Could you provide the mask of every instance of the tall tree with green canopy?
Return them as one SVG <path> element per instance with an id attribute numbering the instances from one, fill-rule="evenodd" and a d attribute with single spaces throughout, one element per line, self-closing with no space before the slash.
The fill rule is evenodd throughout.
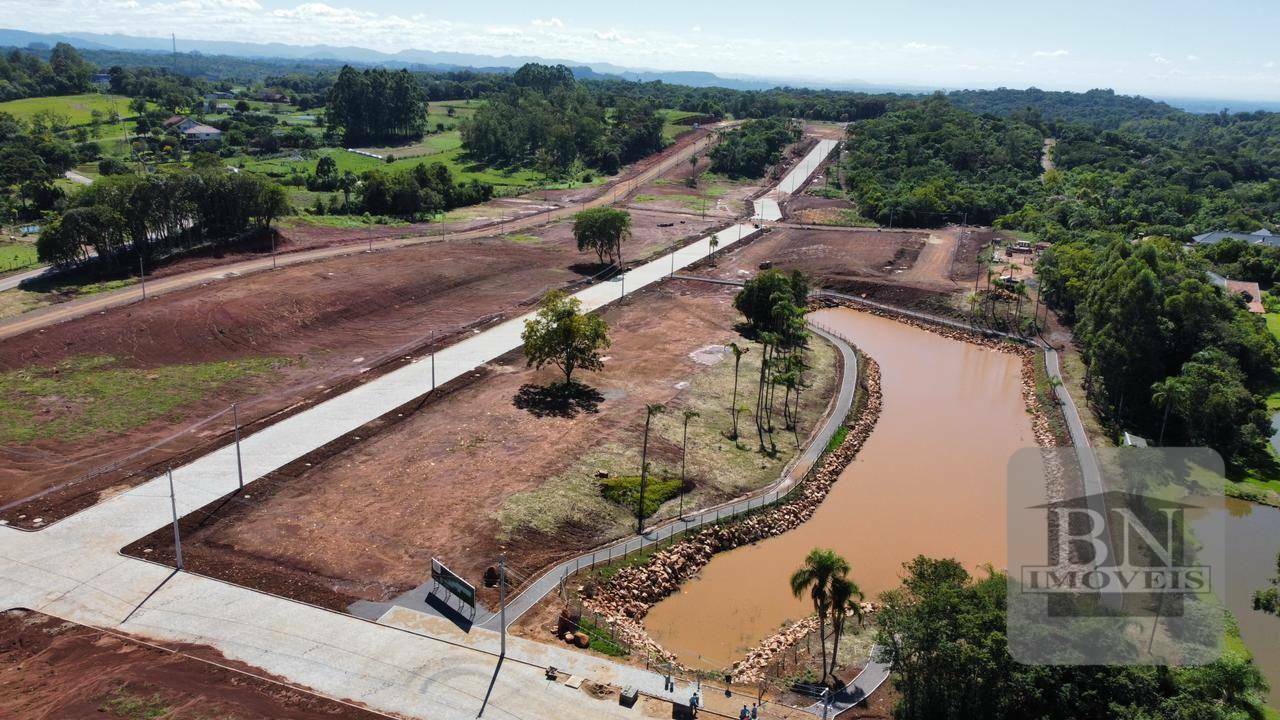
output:
<path id="1" fill-rule="evenodd" d="M 607 258 L 612 265 L 621 265 L 621 245 L 631 236 L 631 215 L 625 211 L 607 207 L 599 207 L 581 211 L 575 215 L 573 231 L 579 251 L 593 251 L 597 254 L 599 262 L 603 264 Z"/>
<path id="2" fill-rule="evenodd" d="M 792 574 L 789 580 L 791 590 L 796 599 L 808 595 L 819 621 L 819 630 L 822 655 L 823 672 L 822 676 L 824 683 L 830 673 L 826 648 L 826 627 L 836 584 L 847 575 L 850 569 L 848 562 L 830 549 L 814 548 L 806 557 L 803 565 Z"/>
<path id="3" fill-rule="evenodd" d="M 526 321 L 522 335 L 523 349 L 528 365 L 540 368 L 550 363 L 564 372 L 564 385 L 571 385 L 574 370 L 598 370 L 604 368 L 600 352 L 610 345 L 607 324 L 598 315 L 582 313 L 580 301 L 556 289 L 544 297 L 535 316 Z"/>

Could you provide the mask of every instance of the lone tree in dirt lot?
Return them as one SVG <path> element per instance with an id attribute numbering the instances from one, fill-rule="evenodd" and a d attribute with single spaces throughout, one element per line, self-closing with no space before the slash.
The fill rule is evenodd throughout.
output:
<path id="1" fill-rule="evenodd" d="M 606 257 L 611 264 L 617 265 L 621 263 L 621 244 L 631 236 L 631 217 L 628 212 L 611 208 L 602 207 L 585 210 L 576 214 L 573 231 L 579 251 L 595 251 L 601 264 L 605 263 Z"/>
<path id="2" fill-rule="evenodd" d="M 543 298 L 536 316 L 526 322 L 522 334 L 523 348 L 528 364 L 540 369 L 547 364 L 556 365 L 564 374 L 564 386 L 572 384 L 572 374 L 576 369 L 599 370 L 604 367 L 600 352 L 609 346 L 608 327 L 603 319 L 595 315 L 582 313 L 580 301 L 556 289 Z"/>

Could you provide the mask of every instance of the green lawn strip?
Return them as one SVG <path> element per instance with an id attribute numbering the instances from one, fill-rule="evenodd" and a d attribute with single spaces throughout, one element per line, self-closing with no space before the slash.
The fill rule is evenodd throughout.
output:
<path id="1" fill-rule="evenodd" d="M 375 226 L 408 226 L 407 222 L 398 218 L 383 216 L 359 215 L 303 215 L 286 217 L 280 221 L 280 226 L 286 228 L 297 228 L 310 226 L 343 229 L 360 229 Z"/>
<path id="2" fill-rule="evenodd" d="M 267 373 L 289 362 L 280 358 L 255 358 L 144 369 L 122 367 L 112 356 L 79 356 L 50 367 L 32 367 L 0 373 L 0 443 L 25 443 L 47 439 L 73 441 L 100 434 L 121 433 L 161 418 L 180 406 L 194 402 L 233 381 Z"/>

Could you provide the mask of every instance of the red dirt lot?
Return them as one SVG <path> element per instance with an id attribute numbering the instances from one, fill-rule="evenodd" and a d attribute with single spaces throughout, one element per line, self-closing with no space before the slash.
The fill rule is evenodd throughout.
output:
<path id="1" fill-rule="evenodd" d="M 529 370 L 515 351 L 436 397 L 412 402 L 246 489 L 247 496 L 214 503 L 183 521 L 183 556 L 189 570 L 344 611 L 353 600 L 385 601 L 425 581 L 433 555 L 476 584 L 504 549 L 517 579 L 627 530 L 629 510 L 605 502 L 607 508 L 569 513 L 564 523 L 545 530 L 522 526 L 506 537 L 499 511 L 519 492 L 556 488 L 545 506 L 555 511 L 601 503 L 596 480 L 552 481 L 576 467 L 588 477 L 581 458 L 620 447 L 638 451 L 647 403 L 667 403 L 674 418 L 690 399 L 684 388 L 710 371 L 689 356 L 695 350 L 737 339 L 731 287 L 676 280 L 641 292 L 625 305 L 604 311 L 613 342 L 603 370 L 580 378 L 598 393 L 595 407 L 569 416 L 541 413 L 517 406 L 520 394 L 555 381 L 557 369 Z M 786 458 L 764 463 L 753 447 L 727 451 L 715 461 L 706 450 L 690 458 L 691 502 L 710 502 L 727 493 L 702 480 L 708 464 L 730 457 L 776 474 Z M 163 562 L 172 559 L 171 536 L 158 531 L 128 547 L 125 552 Z M 650 461 L 654 467 L 679 467 L 679 447 L 655 433 L 650 438 Z M 814 422 L 829 400 L 830 387 L 819 386 L 810 391 L 803 417 Z M 717 363 L 718 372 L 732 372 L 732 363 Z"/>
<path id="2" fill-rule="evenodd" d="M 787 271 L 798 270 L 811 277 L 822 287 L 840 289 L 855 281 L 889 281 L 895 273 L 911 268 L 925 245 L 925 234 L 920 232 L 885 231 L 850 229 L 825 229 L 778 226 L 759 238 L 723 253 L 714 267 L 705 271 L 713 276 L 728 279 L 746 279 L 758 273 L 761 263 L 770 262 L 773 267 Z"/>
<path id="3" fill-rule="evenodd" d="M 434 336 L 440 344 L 484 321 L 525 313 L 549 289 L 581 283 L 596 271 L 594 254 L 578 253 L 568 220 L 510 238 L 443 242 L 346 256 L 221 281 L 103 312 L 9 339 L 0 346 L 0 372 L 28 368 L 51 368 L 69 359 L 107 355 L 126 368 L 154 369 L 177 364 L 271 357 L 288 359 L 288 365 L 255 380 L 232 384 L 139 427 L 119 433 L 99 433 L 70 440 L 47 439 L 0 446 L 0 507 L 118 462 L 123 466 L 21 507 L 0 511 L 0 519 L 23 525 L 39 515 L 46 522 L 97 501 L 100 491 L 110 492 L 147 478 L 144 471 L 160 462 L 175 462 L 229 440 L 231 421 L 229 414 L 190 433 L 182 433 L 188 425 L 239 402 L 241 423 L 278 418 L 274 414 L 340 390 L 344 384 L 373 377 L 382 363 L 421 350 Z M 710 222 L 638 212 L 633 213 L 633 237 L 624 247 L 625 258 L 635 262 L 712 226 Z M 79 411 L 75 404 L 52 397 L 38 420 L 51 422 Z"/>
<path id="4" fill-rule="evenodd" d="M 787 200 L 784 208 L 787 218 L 798 224 L 829 225 L 837 226 L 841 224 L 841 210 L 855 210 L 855 204 L 846 200 L 807 195 L 803 195 Z"/>
<path id="5" fill-rule="evenodd" d="M 175 720 L 202 720 L 208 718 L 236 718 L 240 720 L 371 720 L 387 716 L 326 698 L 270 678 L 265 672 L 229 660 L 209 647 L 183 646 L 167 649 L 24 610 L 0 612 L 0 716 L 17 720 L 89 718 L 163 718 Z"/>

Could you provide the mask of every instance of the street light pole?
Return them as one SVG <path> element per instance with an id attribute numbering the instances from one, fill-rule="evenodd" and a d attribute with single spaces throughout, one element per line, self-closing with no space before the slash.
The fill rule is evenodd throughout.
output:
<path id="1" fill-rule="evenodd" d="M 235 440 L 237 467 L 239 489 L 243 490 L 244 484 L 241 454 L 240 439 L 240 425 L 238 419 L 238 404 L 233 402 L 233 420 L 235 427 Z"/>
<path id="2" fill-rule="evenodd" d="M 506 584 L 505 553 L 499 557 L 499 574 L 500 608 L 501 646 L 500 657 L 505 657 L 506 651 L 506 630 L 507 626 L 505 609 L 506 597 Z"/>
<path id="3" fill-rule="evenodd" d="M 145 300 L 146 298 L 145 272 L 143 264 L 143 257 L 140 250 L 138 254 L 140 273 L 140 279 L 142 290 L 142 299 Z"/>
<path id="4" fill-rule="evenodd" d="M 181 547 L 181 540 L 176 509 L 176 497 L 174 491 L 174 487 L 171 468 L 169 468 L 167 473 L 171 497 L 171 507 L 173 518 L 173 527 L 175 543 L 175 551 L 176 567 L 179 571 L 183 569 L 183 561 Z"/>

